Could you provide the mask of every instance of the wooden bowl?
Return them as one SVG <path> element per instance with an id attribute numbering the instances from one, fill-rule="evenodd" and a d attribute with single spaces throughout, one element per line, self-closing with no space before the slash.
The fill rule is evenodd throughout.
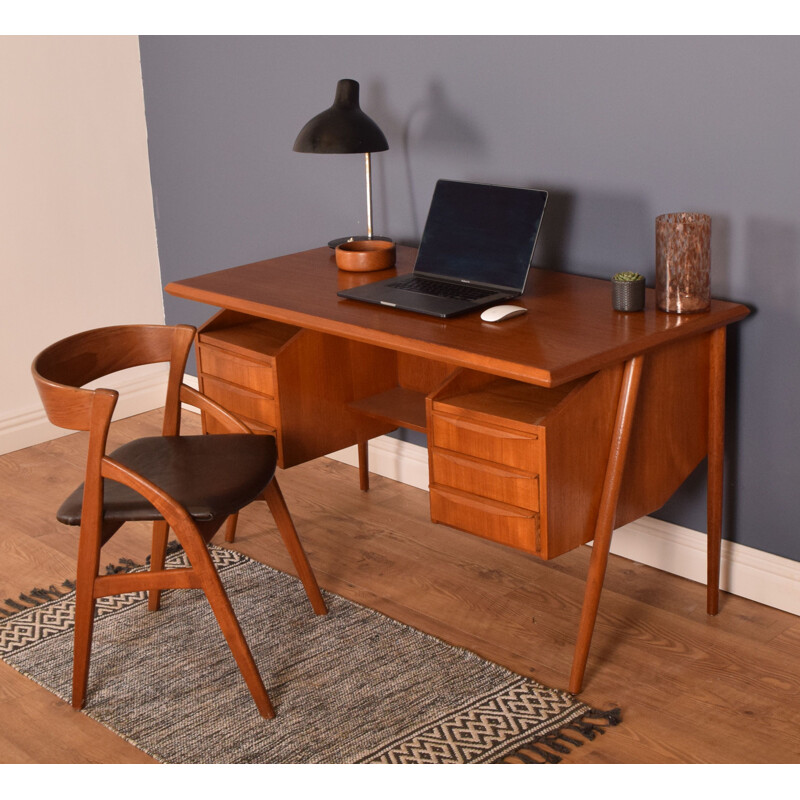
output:
<path id="1" fill-rule="evenodd" d="M 336 263 L 339 269 L 352 272 L 367 272 L 385 269 L 395 266 L 396 248 L 394 242 L 379 240 L 361 240 L 344 242 L 336 247 L 335 252 Z"/>

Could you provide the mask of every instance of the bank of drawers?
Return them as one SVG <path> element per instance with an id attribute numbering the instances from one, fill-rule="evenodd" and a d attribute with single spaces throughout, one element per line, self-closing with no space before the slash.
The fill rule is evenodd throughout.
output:
<path id="1" fill-rule="evenodd" d="M 274 366 L 269 360 L 257 361 L 206 343 L 198 342 L 198 348 L 204 393 L 240 418 L 256 432 L 274 433 L 279 426 L 279 415 L 275 397 L 276 385 Z M 215 421 L 209 418 L 206 422 L 208 432 L 213 433 L 222 431 Z"/>
<path id="2" fill-rule="evenodd" d="M 537 553 L 540 549 L 540 474 L 543 461 L 543 445 L 540 437 L 530 431 L 516 430 L 466 416 L 455 416 L 437 411 L 434 402 L 430 421 L 429 450 L 431 481 L 431 512 L 433 520 L 497 541 Z"/>

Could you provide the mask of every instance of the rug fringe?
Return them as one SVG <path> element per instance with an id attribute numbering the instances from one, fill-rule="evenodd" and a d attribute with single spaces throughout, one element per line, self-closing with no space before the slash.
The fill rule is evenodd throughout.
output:
<path id="1" fill-rule="evenodd" d="M 111 564 L 107 565 L 106 570 L 106 574 L 114 574 L 128 572 L 150 565 L 151 559 L 151 555 L 147 555 L 144 565 L 128 558 L 120 558 L 117 565 Z M 165 550 L 165 558 L 173 555 L 182 550 L 181 544 L 176 540 L 170 540 Z"/>
<path id="2" fill-rule="evenodd" d="M 8 608 L 0 606 L 0 617 L 10 617 L 18 613 L 59 598 L 76 589 L 75 581 L 66 578 L 58 587 L 52 583 L 48 588 L 35 587 L 26 593 L 21 593 L 16 600 L 12 598 L 7 598 L 3 601 Z M 120 558 L 117 564 L 109 564 L 106 568 L 106 574 L 114 574 L 127 572 L 142 566 L 132 559 Z M 167 555 L 171 554 L 181 547 L 177 542 L 170 542 L 167 549 Z M 148 555 L 147 562 L 151 559 Z M 176 549 L 173 545 L 179 545 Z"/>
<path id="3" fill-rule="evenodd" d="M 586 741 L 592 741 L 605 733 L 605 728 L 617 726 L 622 720 L 620 707 L 608 711 L 588 710 L 585 714 L 557 731 L 536 737 L 518 748 L 517 750 L 504 756 L 499 763 L 514 763 L 521 762 L 526 764 L 559 763 L 563 760 L 559 754 L 568 755 L 576 748 L 583 746 Z M 580 734 L 584 739 L 569 735 L 568 731 Z"/>
<path id="4" fill-rule="evenodd" d="M 61 597 L 76 589 L 74 580 L 66 579 L 60 584 L 64 591 L 52 584 L 46 588 L 36 587 L 26 593 L 21 593 L 16 600 L 12 598 L 6 598 L 4 602 L 6 607 L 0 606 L 0 618 L 13 616 L 18 613 Z M 107 564 L 106 569 L 106 574 L 115 574 L 127 572 L 149 565 L 151 558 L 148 554 L 145 565 L 128 558 L 120 558 L 117 564 Z M 180 543 L 176 540 L 169 540 L 165 555 L 170 557 L 183 549 Z"/>
<path id="5" fill-rule="evenodd" d="M 36 587 L 26 593 L 21 593 L 16 600 L 12 598 L 7 598 L 3 601 L 6 606 L 0 605 L 0 618 L 8 618 L 18 613 L 45 603 L 63 596 L 76 588 L 74 581 L 67 578 L 61 585 L 64 591 L 52 584 L 46 588 Z M 106 574 L 115 574 L 127 572 L 150 564 L 150 558 L 148 554 L 145 565 L 128 558 L 120 558 L 117 564 L 107 564 L 106 569 Z M 183 549 L 177 540 L 170 540 L 166 549 L 166 556 L 173 555 Z"/>
<path id="6" fill-rule="evenodd" d="M 115 574 L 128 572 L 141 566 L 143 566 L 128 558 L 120 558 L 117 565 L 112 564 L 106 565 L 106 574 Z"/>
<path id="7" fill-rule="evenodd" d="M 4 617 L 10 617 L 17 613 L 61 597 L 67 594 L 75 588 L 74 582 L 70 580 L 66 580 L 62 582 L 63 591 L 58 586 L 51 584 L 48 588 L 35 587 L 27 593 L 23 593 L 19 595 L 17 600 L 10 598 L 6 598 L 4 602 L 8 608 L 0 607 L 0 614 Z"/>

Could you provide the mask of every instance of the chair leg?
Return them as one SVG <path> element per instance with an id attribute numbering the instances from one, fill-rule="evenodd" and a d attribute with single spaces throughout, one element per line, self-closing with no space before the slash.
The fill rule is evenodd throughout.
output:
<path id="1" fill-rule="evenodd" d="M 99 524 L 93 525 L 85 520 L 80 533 L 76 582 L 75 621 L 74 632 L 73 661 L 72 706 L 80 710 L 84 705 L 87 691 L 95 608 L 94 581 L 98 574 L 100 553 L 100 541 Z"/>
<path id="2" fill-rule="evenodd" d="M 201 578 L 201 587 L 205 593 L 217 621 L 257 707 L 262 717 L 272 718 L 276 715 L 255 662 L 218 573 L 198 533 L 196 542 L 182 542 L 192 565 Z"/>
<path id="3" fill-rule="evenodd" d="M 162 570 L 164 565 L 169 529 L 168 523 L 163 520 L 158 520 L 153 523 L 151 558 L 150 571 L 157 571 Z M 156 611 L 160 609 L 161 589 L 151 589 L 148 594 L 148 609 L 151 611 Z"/>
<path id="4" fill-rule="evenodd" d="M 95 604 L 91 583 L 87 584 L 78 584 L 76 592 L 73 664 L 72 705 L 75 709 L 83 708 L 87 690 L 93 628 Z"/>
<path id="5" fill-rule="evenodd" d="M 315 577 L 298 536 L 290 514 L 276 479 L 272 479 L 264 494 L 264 497 L 276 522 L 279 531 L 315 613 L 319 615 L 327 614 L 328 609 L 322 596 Z"/>
<path id="6" fill-rule="evenodd" d="M 238 519 L 238 513 L 229 516 L 226 523 L 225 536 L 225 541 L 228 543 L 232 543 L 235 541 L 235 537 Z"/>

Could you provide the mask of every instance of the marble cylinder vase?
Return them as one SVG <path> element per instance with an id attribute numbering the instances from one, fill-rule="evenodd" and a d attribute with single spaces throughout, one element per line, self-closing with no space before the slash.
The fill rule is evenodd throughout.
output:
<path id="1" fill-rule="evenodd" d="M 705 311 L 710 308 L 710 249 L 711 217 L 704 214 L 684 212 L 659 215 L 656 219 L 656 302 L 659 309 L 673 313 L 692 313 Z"/>

